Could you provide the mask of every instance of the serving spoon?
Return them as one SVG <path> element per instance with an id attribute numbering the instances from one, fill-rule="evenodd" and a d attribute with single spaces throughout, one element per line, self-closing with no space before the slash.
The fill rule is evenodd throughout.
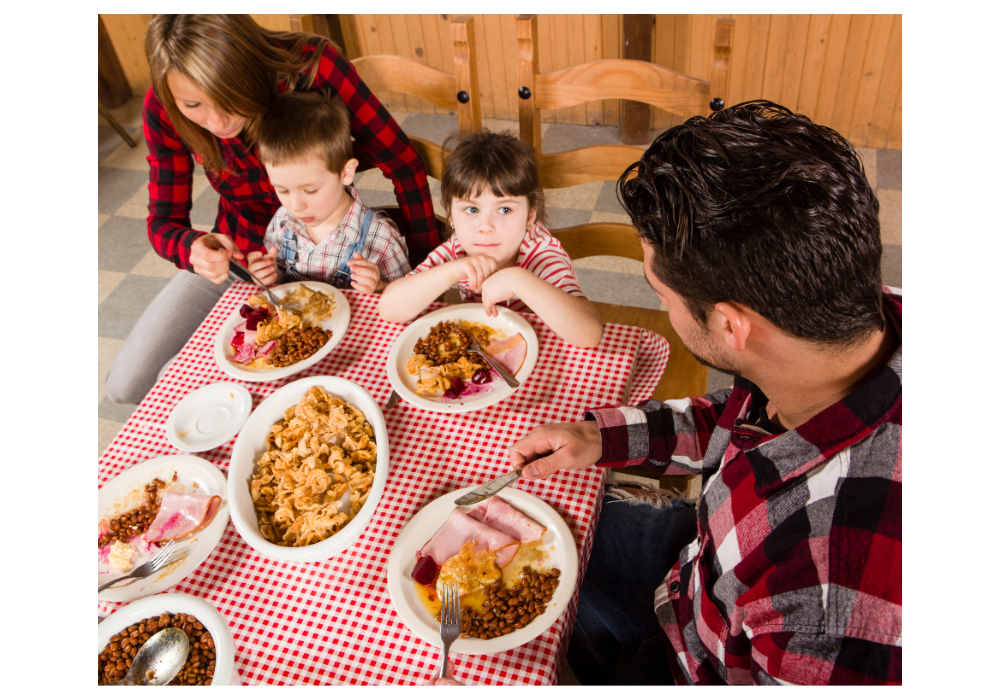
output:
<path id="1" fill-rule="evenodd" d="M 143 645 L 133 660 L 125 677 L 121 680 L 108 685 L 141 685 L 158 686 L 167 684 L 177 675 L 187 660 L 189 648 L 189 639 L 183 630 L 176 628 L 167 628 L 156 633 Z"/>

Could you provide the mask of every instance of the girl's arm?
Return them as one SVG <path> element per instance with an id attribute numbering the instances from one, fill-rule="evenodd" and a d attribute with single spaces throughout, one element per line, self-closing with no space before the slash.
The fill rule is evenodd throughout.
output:
<path id="1" fill-rule="evenodd" d="M 408 322 L 425 309 L 443 293 L 453 285 L 462 280 L 468 280 L 474 290 L 481 288 L 485 280 L 496 271 L 496 262 L 490 258 L 482 256 L 466 257 L 436 265 L 426 270 L 396 280 L 386 287 L 379 302 L 379 312 L 383 320 L 400 323 Z"/>
<path id="2" fill-rule="evenodd" d="M 544 281 L 528 270 L 518 267 L 512 267 L 500 271 L 490 277 L 483 285 L 482 297 L 485 308 L 489 316 L 497 316 L 495 305 L 516 295 L 553 330 L 564 341 L 578 347 L 596 347 L 600 342 L 603 332 L 603 322 L 597 309 L 585 298 L 572 295 Z"/>

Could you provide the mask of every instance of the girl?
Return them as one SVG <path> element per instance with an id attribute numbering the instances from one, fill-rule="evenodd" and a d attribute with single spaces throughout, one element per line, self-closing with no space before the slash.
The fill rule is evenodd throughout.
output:
<path id="1" fill-rule="evenodd" d="M 380 315 L 387 321 L 408 322 L 456 283 L 464 302 L 482 302 L 489 317 L 497 317 L 496 304 L 505 303 L 512 310 L 536 313 L 562 340 L 579 347 L 597 347 L 604 327 L 599 313 L 580 291 L 571 260 L 556 239 L 543 227 L 544 203 L 533 148 L 512 134 L 483 131 L 464 137 L 447 159 L 441 182 L 442 202 L 454 234 L 411 273 L 387 285 L 379 304 Z"/>
<path id="2" fill-rule="evenodd" d="M 324 37 L 299 33 L 273 32 L 262 29 L 247 15 L 156 15 L 147 29 L 146 50 L 153 85 L 146 95 L 143 116 L 150 166 L 148 235 L 157 253 L 182 269 L 146 309 L 115 358 L 106 383 L 107 396 L 117 403 L 139 403 L 155 382 L 159 371 L 180 349 L 229 286 L 229 257 L 245 259 L 250 251 L 263 251 L 263 233 L 280 204 L 253 147 L 262 117 L 278 94 L 292 90 L 314 92 L 332 89 L 342 97 L 351 113 L 351 129 L 357 143 L 395 184 L 396 196 L 412 230 L 404 233 L 412 255 L 418 260 L 439 241 L 425 173 L 418 156 L 397 124 L 361 80 L 352 66 Z M 195 160 L 204 166 L 209 181 L 221 196 L 213 233 L 191 229 L 192 181 Z"/>

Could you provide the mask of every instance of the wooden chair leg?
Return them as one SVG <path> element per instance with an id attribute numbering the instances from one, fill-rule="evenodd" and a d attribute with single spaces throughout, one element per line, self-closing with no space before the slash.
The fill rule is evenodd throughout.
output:
<path id="1" fill-rule="evenodd" d="M 131 148 L 136 148 L 137 144 L 122 126 L 104 106 L 99 103 L 99 113 L 116 131 Z"/>

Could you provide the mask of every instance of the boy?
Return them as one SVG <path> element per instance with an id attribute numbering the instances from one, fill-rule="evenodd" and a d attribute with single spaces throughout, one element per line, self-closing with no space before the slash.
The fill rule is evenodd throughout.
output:
<path id="1" fill-rule="evenodd" d="M 353 156 L 348 109 L 339 97 L 307 93 L 287 93 L 279 96 L 261 123 L 258 139 L 259 157 L 282 205 L 275 214 L 265 233 L 264 244 L 269 253 L 252 252 L 248 254 L 248 267 L 264 284 L 271 285 L 287 280 L 312 279 L 327 282 L 339 288 L 351 287 L 365 293 L 380 293 L 388 283 L 410 272 L 405 243 L 389 216 L 364 206 L 352 184 L 358 162 Z"/>

